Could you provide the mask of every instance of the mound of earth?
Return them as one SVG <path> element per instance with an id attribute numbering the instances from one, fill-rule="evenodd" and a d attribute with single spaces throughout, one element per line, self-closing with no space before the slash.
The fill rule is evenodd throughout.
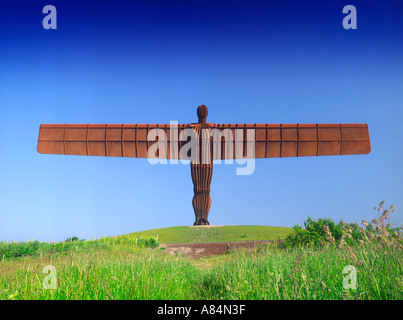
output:
<path id="1" fill-rule="evenodd" d="M 165 252 L 172 255 L 183 254 L 188 257 L 194 259 L 198 259 L 202 257 L 208 257 L 212 255 L 219 255 L 223 254 L 228 250 L 235 250 L 239 248 L 252 248 L 260 244 L 266 244 L 271 243 L 274 241 L 266 240 L 257 240 L 255 241 L 245 241 L 223 242 L 216 242 L 194 243 L 178 243 L 160 244 L 160 248 L 165 248 Z"/>

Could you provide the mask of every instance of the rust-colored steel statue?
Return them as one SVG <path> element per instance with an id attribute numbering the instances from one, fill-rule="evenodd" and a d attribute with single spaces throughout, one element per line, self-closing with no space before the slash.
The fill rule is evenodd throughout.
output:
<path id="1" fill-rule="evenodd" d="M 195 214 L 195 225 L 208 225 L 208 214 L 211 206 L 210 187 L 212 177 L 214 160 L 222 160 L 289 157 L 367 154 L 371 151 L 368 124 L 215 124 L 206 122 L 208 111 L 207 106 L 201 105 L 197 109 L 198 123 L 182 124 L 44 124 L 39 127 L 38 153 L 51 154 L 101 156 L 147 158 L 151 160 L 171 159 L 176 161 L 184 159 L 190 160 L 191 175 L 194 186 L 194 196 L 192 202 Z M 190 143 L 191 148 L 186 147 Z"/>
<path id="2" fill-rule="evenodd" d="M 203 156 L 201 151 L 199 155 L 199 163 L 197 164 L 191 163 L 191 174 L 194 187 L 194 196 L 192 202 L 196 218 L 194 225 L 209 225 L 208 218 L 208 214 L 211 206 L 210 187 L 213 171 L 213 164 L 212 157 L 209 157 L 207 163 L 203 163 Z M 208 114 L 208 110 L 206 106 L 202 105 L 197 108 L 197 114 L 199 121 L 193 128 L 197 133 L 198 137 L 203 137 L 198 141 L 199 145 L 199 150 L 203 150 L 203 141 L 210 141 L 210 131 L 205 129 L 210 129 L 210 125 L 205 122 Z"/>

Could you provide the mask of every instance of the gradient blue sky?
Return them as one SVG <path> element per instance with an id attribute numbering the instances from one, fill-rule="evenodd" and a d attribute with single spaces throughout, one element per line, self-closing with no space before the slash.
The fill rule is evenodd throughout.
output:
<path id="1" fill-rule="evenodd" d="M 208 122 L 225 123 L 369 123 L 372 151 L 369 155 L 270 159 L 257 159 L 255 174 L 248 176 L 236 176 L 234 165 L 215 165 L 212 185 L 212 205 L 209 218 L 211 224 L 292 226 L 301 223 L 309 217 L 324 217 L 351 222 L 377 217 L 373 207 L 383 200 L 398 207 L 391 220 L 397 226 L 403 222 L 402 126 L 403 116 L 403 7 L 402 1 L 221 1 L 172 1 L 16 1 L 2 0 L 0 11 L 0 240 L 63 240 L 71 236 L 86 238 L 117 235 L 147 229 L 192 224 L 194 220 L 192 204 L 193 188 L 188 165 L 152 165 L 143 159 L 42 155 L 36 152 L 39 127 L 41 123 L 168 123 L 175 120 L 184 123 L 197 121 L 196 108 L 200 103 L 209 106 Z M 343 7 L 349 4 L 355 5 L 358 13 L 358 30 L 346 30 L 342 28 Z M 52 3 L 57 9 L 57 30 L 44 30 L 42 7 Z"/>

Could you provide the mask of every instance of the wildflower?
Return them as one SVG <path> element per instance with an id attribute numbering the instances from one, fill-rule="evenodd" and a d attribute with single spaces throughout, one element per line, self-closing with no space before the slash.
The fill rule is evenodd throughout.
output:
<path id="1" fill-rule="evenodd" d="M 368 223 L 364 218 L 362 221 L 362 225 L 366 227 L 368 224 Z"/>
<path id="2" fill-rule="evenodd" d="M 342 231 L 342 235 L 339 242 L 338 247 L 341 248 L 345 245 L 347 244 L 344 239 L 345 237 L 345 233 L 346 232 Z"/>
<path id="3" fill-rule="evenodd" d="M 356 257 L 351 247 L 349 245 L 348 248 L 347 248 L 350 253 L 351 257 L 352 257 L 353 261 L 356 261 Z"/>
<path id="4" fill-rule="evenodd" d="M 330 231 L 328 226 L 324 225 L 323 224 L 323 228 L 325 235 L 325 237 L 327 241 L 333 244 L 335 241 L 335 239 L 333 237 L 331 232 Z"/>

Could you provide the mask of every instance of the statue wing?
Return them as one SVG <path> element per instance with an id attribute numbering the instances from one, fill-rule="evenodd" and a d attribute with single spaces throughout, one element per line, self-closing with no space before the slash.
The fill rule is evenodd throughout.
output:
<path id="1" fill-rule="evenodd" d="M 221 144 L 220 149 L 214 153 L 214 160 L 221 159 L 258 158 L 268 158 L 291 157 L 363 154 L 369 154 L 371 149 L 368 126 L 367 124 L 224 124 L 215 126 L 221 133 L 225 129 L 229 129 L 227 135 L 224 134 L 213 136 L 213 141 L 217 144 Z M 233 144 L 225 146 L 226 137 L 232 136 Z M 252 141 L 254 141 L 254 152 L 248 153 L 248 149 L 253 146 Z M 248 135 L 248 130 L 254 133 L 254 137 Z M 237 129 L 240 133 L 237 139 L 236 134 Z"/>
<path id="2" fill-rule="evenodd" d="M 169 158 L 169 141 L 176 140 L 175 137 L 170 138 L 170 124 L 42 124 L 40 127 L 37 151 L 44 154 L 78 155 L 95 156 L 127 157 L 142 158 L 147 158 L 147 152 L 149 148 L 155 141 L 147 141 L 149 131 L 153 129 L 157 129 L 157 133 L 165 132 L 167 139 L 167 143 L 161 143 L 158 152 L 166 152 L 166 158 Z M 189 125 L 179 124 L 177 126 L 179 130 L 189 127 Z"/>
<path id="3" fill-rule="evenodd" d="M 255 158 L 267 158 L 313 156 L 367 154 L 371 151 L 368 124 L 209 124 L 210 131 L 208 135 L 212 141 L 210 151 L 213 155 L 213 160 L 226 159 Z M 179 129 L 171 131 L 171 124 L 42 124 L 40 129 L 37 149 L 39 153 L 52 154 L 98 156 L 147 158 L 149 147 L 159 141 L 158 148 L 150 157 L 155 158 L 177 159 L 178 150 L 188 141 L 179 141 L 178 136 L 183 129 L 194 127 L 194 124 L 179 124 L 174 127 Z M 154 132 L 159 136 L 153 140 L 148 142 L 148 133 L 154 129 L 158 129 Z"/>

